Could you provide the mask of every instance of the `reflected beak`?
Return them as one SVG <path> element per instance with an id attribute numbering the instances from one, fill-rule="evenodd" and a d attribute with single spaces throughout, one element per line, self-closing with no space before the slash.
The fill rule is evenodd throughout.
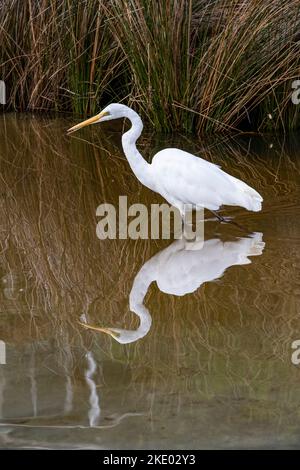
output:
<path id="1" fill-rule="evenodd" d="M 107 334 L 113 337 L 114 338 L 118 338 L 119 334 L 118 333 L 114 331 L 109 328 L 106 328 L 96 327 L 85 323 L 79 322 L 80 325 L 88 329 L 94 330 L 95 331 L 99 331 Z"/>
<path id="2" fill-rule="evenodd" d="M 88 126 L 97 122 L 103 117 L 109 114 L 108 112 L 100 112 L 100 113 L 74 126 L 67 130 L 67 133 L 70 134 L 84 127 Z"/>

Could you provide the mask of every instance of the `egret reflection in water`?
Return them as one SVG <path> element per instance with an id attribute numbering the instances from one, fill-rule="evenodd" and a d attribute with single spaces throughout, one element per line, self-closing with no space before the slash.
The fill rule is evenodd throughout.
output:
<path id="1" fill-rule="evenodd" d="M 176 241 L 155 255 L 144 264 L 136 276 L 129 297 L 130 310 L 137 314 L 140 320 L 139 327 L 135 330 L 129 330 L 117 328 L 103 328 L 79 322 L 86 328 L 106 333 L 122 344 L 132 343 L 144 337 L 150 331 L 152 320 L 149 311 L 143 303 L 151 282 L 156 281 L 158 287 L 163 293 L 180 296 L 192 293 L 206 282 L 210 282 L 221 277 L 228 268 L 235 265 L 244 265 L 252 263 L 248 257 L 262 255 L 265 244 L 262 240 L 262 233 L 257 232 L 234 241 L 223 241 L 217 238 L 210 239 L 203 242 L 191 242 L 183 238 Z"/>

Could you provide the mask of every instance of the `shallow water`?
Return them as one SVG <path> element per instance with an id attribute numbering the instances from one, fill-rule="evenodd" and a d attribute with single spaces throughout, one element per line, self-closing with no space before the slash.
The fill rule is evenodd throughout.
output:
<path id="1" fill-rule="evenodd" d="M 36 116 L 8 114 L 0 118 L 0 217 L 0 338 L 6 348 L 6 364 L 0 364 L 0 444 L 2 448 L 94 448 L 107 449 L 172 448 L 180 449 L 215 448 L 300 448 L 300 366 L 292 363 L 292 342 L 300 338 L 300 280 L 299 276 L 300 214 L 300 144 L 296 136 L 243 137 L 235 140 L 218 139 L 203 143 L 186 136 L 166 137 L 145 132 L 138 145 L 148 160 L 158 149 L 173 145 L 204 156 L 208 160 L 222 165 L 224 170 L 254 186 L 265 198 L 262 213 L 250 213 L 237 207 L 225 211 L 246 228 L 244 232 L 234 225 L 208 220 L 205 225 L 205 243 L 202 250 L 188 250 L 179 240 L 99 240 L 96 235 L 96 208 L 103 202 L 117 204 L 119 195 L 128 195 L 128 204 L 162 202 L 161 198 L 139 184 L 131 172 L 120 148 L 120 125 L 94 126 L 70 137 L 64 134 L 72 122 L 68 119 L 42 119 Z M 86 330 L 78 323 L 83 314 L 92 325 L 138 330 L 138 317 L 148 313 L 153 320 L 145 335 L 128 344 L 119 344 L 110 336 Z M 129 298 L 133 299 L 134 312 L 129 310 Z"/>

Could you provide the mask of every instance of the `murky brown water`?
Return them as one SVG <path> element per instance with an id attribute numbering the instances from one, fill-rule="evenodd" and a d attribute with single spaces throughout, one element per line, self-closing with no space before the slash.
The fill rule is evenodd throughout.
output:
<path id="1" fill-rule="evenodd" d="M 204 152 L 205 158 L 220 164 L 227 171 L 252 185 L 264 195 L 265 203 L 262 213 L 249 213 L 239 208 L 226 211 L 249 231 L 243 234 L 233 225 L 210 221 L 205 224 L 205 246 L 191 255 L 180 243 L 166 240 L 99 240 L 96 236 L 96 207 L 103 202 L 117 203 L 119 195 L 128 195 L 129 203 L 140 202 L 149 205 L 163 200 L 137 182 L 120 150 L 120 134 L 115 125 L 95 126 L 69 138 L 64 133 L 71 120 L 6 115 L 0 118 L 0 339 L 6 346 L 6 364 L 0 364 L 0 447 L 73 448 L 174 448 L 183 449 L 206 448 L 300 447 L 300 367 L 291 363 L 292 342 L 300 338 L 300 202 L 300 145 L 298 137 L 243 138 L 238 141 L 208 142 L 204 148 L 199 142 L 183 136 L 174 138 L 148 134 L 140 141 L 140 149 L 148 159 L 159 148 L 175 145 L 193 152 Z M 145 336 L 129 344 L 119 344 L 110 336 L 85 330 L 77 323 L 83 313 L 92 324 L 135 330 L 139 327 L 138 315 L 148 315 L 152 316 L 152 324 Z M 129 310 L 129 295 L 134 299 L 135 314 Z"/>

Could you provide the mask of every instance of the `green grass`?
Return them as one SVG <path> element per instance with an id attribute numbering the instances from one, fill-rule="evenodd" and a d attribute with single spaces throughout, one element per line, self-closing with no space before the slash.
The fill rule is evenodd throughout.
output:
<path id="1" fill-rule="evenodd" d="M 161 0 L 69 0 L 37 1 L 4 0 L 0 13 L 0 77 L 6 81 L 8 93 L 7 109 L 64 111 L 85 115 L 90 115 L 111 101 L 121 101 L 132 106 L 159 131 L 196 131 L 199 135 L 207 133 L 223 133 L 238 129 L 265 131 L 281 130 L 286 131 L 299 127 L 299 109 L 291 103 L 292 81 L 299 78 L 300 54 L 300 38 L 299 33 L 300 13 L 299 0 L 266 2 L 262 0 Z"/>

